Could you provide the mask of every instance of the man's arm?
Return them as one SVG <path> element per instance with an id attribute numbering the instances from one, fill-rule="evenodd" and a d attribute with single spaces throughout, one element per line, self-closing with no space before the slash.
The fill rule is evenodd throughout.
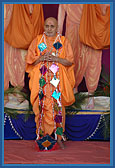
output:
<path id="1" fill-rule="evenodd" d="M 32 65 L 34 65 L 34 66 L 40 63 L 41 62 L 46 61 L 47 55 L 45 54 L 43 55 L 38 57 L 38 58 L 35 62 L 34 61 Z"/>
<path id="2" fill-rule="evenodd" d="M 57 57 L 50 55 L 49 57 L 49 61 L 53 61 L 61 64 L 65 66 L 71 66 L 73 64 L 71 62 L 66 59 L 58 57 Z"/>
<path id="3" fill-rule="evenodd" d="M 71 62 L 66 59 L 54 56 L 51 56 L 53 55 L 49 53 L 45 53 L 45 54 L 39 57 L 32 65 L 34 65 L 34 66 L 40 63 L 41 62 L 45 61 L 52 62 L 56 62 L 61 64 L 65 66 L 70 66 L 73 64 Z"/>
<path id="4" fill-rule="evenodd" d="M 43 55 L 38 57 L 39 58 L 35 60 L 32 65 L 34 65 L 34 66 L 40 63 L 41 62 L 45 61 L 52 62 L 56 62 L 62 64 L 64 66 L 72 66 L 72 65 L 74 62 L 74 60 L 72 48 L 70 43 L 67 38 L 66 38 L 63 45 L 64 45 L 65 51 L 65 58 L 64 58 L 53 56 L 51 52 L 47 52 Z"/>
<path id="5" fill-rule="evenodd" d="M 64 45 L 63 43 L 65 50 L 65 57 L 64 58 L 52 56 L 51 54 L 49 57 L 49 61 L 53 61 L 61 64 L 65 66 L 69 66 L 68 67 L 73 65 L 74 61 L 74 58 L 72 48 L 70 43 L 68 39 L 66 37 L 64 43 Z"/>

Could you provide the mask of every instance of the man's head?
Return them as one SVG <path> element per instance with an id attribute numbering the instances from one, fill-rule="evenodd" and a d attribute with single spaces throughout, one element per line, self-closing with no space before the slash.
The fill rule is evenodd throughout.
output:
<path id="1" fill-rule="evenodd" d="M 46 35 L 51 37 L 55 36 L 57 31 L 58 25 L 57 20 L 55 18 L 51 17 L 50 17 L 46 19 L 44 25 L 44 30 L 46 34 Z"/>

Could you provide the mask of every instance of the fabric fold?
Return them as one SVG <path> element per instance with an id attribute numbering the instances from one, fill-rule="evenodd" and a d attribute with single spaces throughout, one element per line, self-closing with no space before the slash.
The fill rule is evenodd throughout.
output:
<path id="1" fill-rule="evenodd" d="M 85 44 L 95 49 L 102 49 L 109 48 L 110 44 L 110 7 L 107 7 L 105 15 L 102 15 L 102 12 L 99 4 L 85 4 L 83 8 L 82 16 L 81 18 L 79 31 L 80 41 Z"/>
<path id="2" fill-rule="evenodd" d="M 13 10 L 11 18 L 8 26 L 5 32 L 4 37 L 5 41 L 9 44 L 15 48 L 26 49 L 28 49 L 29 46 L 32 41 L 37 35 L 42 33 L 43 32 L 44 18 L 43 13 L 43 9 L 42 4 L 34 4 L 33 9 L 32 15 L 31 13 L 30 15 L 28 4 L 14 4 L 13 6 Z"/>

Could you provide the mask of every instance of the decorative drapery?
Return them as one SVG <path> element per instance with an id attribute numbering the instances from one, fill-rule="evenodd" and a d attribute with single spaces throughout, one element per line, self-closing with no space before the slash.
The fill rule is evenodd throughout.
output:
<path id="1" fill-rule="evenodd" d="M 109 140 L 109 136 L 107 132 L 107 127 L 109 126 L 109 122 L 108 117 L 109 119 L 109 114 L 88 114 L 90 115 L 86 114 L 82 115 L 83 114 L 79 115 L 66 115 L 66 121 L 65 128 L 66 132 L 65 132 L 68 138 L 69 139 L 73 141 L 79 141 L 93 139 L 101 140 L 103 139 L 104 141 L 104 135 L 105 137 L 106 135 L 105 140 Z M 106 121 L 106 125 L 105 123 L 104 121 Z"/>
<path id="2" fill-rule="evenodd" d="M 15 48 L 28 49 L 29 46 L 32 40 L 39 34 L 43 33 L 43 28 L 44 22 L 43 11 L 42 4 L 33 4 L 33 9 L 32 14 L 30 11 L 31 9 L 28 4 L 14 4 L 13 6 L 13 10 L 11 18 L 8 26 L 5 32 L 4 39 L 5 37 L 5 41 Z"/>
<path id="3" fill-rule="evenodd" d="M 66 115 L 65 132 L 65 133 L 68 138 L 69 139 L 73 141 L 80 141 L 92 139 L 97 140 L 108 140 L 110 139 L 107 131 L 107 127 L 109 126 L 109 119 L 108 119 L 110 114 L 93 114 L 96 112 L 92 112 L 92 114 L 83 114 L 71 115 Z M 26 122 L 25 121 L 25 115 L 23 114 L 19 114 L 16 119 L 11 117 L 6 114 L 4 114 L 4 126 L 5 128 L 4 133 L 5 139 L 17 139 L 32 140 L 36 139 L 36 125 L 34 119 L 35 115 L 33 114 L 32 113 Z"/>
<path id="4" fill-rule="evenodd" d="M 27 53 L 27 47 L 29 46 L 35 35 L 40 34 L 43 30 L 43 24 L 44 22 L 42 5 L 40 4 L 14 4 L 5 4 L 4 7 L 4 30 L 5 34 L 4 49 L 4 90 L 8 89 L 9 85 L 9 81 L 13 86 L 24 86 L 25 65 L 25 56 Z M 28 33 L 27 30 L 28 30 L 30 32 Z M 28 34 L 29 34 L 29 37 L 28 38 Z"/>
<path id="5" fill-rule="evenodd" d="M 110 7 L 107 7 L 106 12 L 103 13 L 104 9 L 104 5 L 96 4 L 85 4 L 83 8 L 82 16 L 81 18 L 79 31 L 80 39 L 81 42 L 95 49 L 100 49 L 109 48 L 110 44 Z"/>
<path id="6" fill-rule="evenodd" d="M 79 85 L 84 77 L 85 77 L 86 84 L 88 91 L 89 92 L 93 92 L 96 90 L 98 83 L 100 75 L 101 69 L 101 59 L 102 51 L 100 50 L 95 50 L 92 48 L 87 46 L 82 43 L 81 42 L 79 36 L 79 28 L 81 21 L 82 14 L 84 6 L 84 4 L 60 4 L 59 6 L 58 17 L 59 31 L 62 32 L 63 24 L 65 16 L 65 14 L 67 14 L 66 19 L 66 30 L 65 35 L 69 40 L 72 46 L 74 57 L 75 69 L 74 67 L 75 81 L 76 81 L 75 85 L 75 89 L 77 90 Z"/>

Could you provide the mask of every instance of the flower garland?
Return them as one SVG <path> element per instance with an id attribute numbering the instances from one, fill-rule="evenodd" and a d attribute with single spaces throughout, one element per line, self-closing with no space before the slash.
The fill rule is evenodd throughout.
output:
<path id="1" fill-rule="evenodd" d="M 60 88 L 59 69 L 58 63 L 54 63 L 53 61 L 51 66 L 49 62 L 48 61 L 45 65 L 45 61 L 43 62 L 42 62 L 40 67 L 41 77 L 39 81 L 39 100 L 40 114 L 39 125 L 37 139 L 41 138 L 39 136 L 42 123 L 42 118 L 44 115 L 44 104 L 46 92 L 48 82 L 49 84 L 50 82 L 50 88 L 52 103 L 52 112 L 54 123 L 55 140 L 56 138 L 57 140 L 57 134 L 62 136 L 63 132 L 62 123 L 63 120 L 62 115 L 61 95 Z M 62 50 L 62 48 L 61 39 L 59 34 L 58 33 L 53 43 L 53 45 L 50 50 L 50 54 L 52 52 L 52 55 L 58 57 L 60 54 Z M 44 52 L 48 52 L 47 47 L 46 38 L 44 33 L 37 47 L 40 51 L 40 55 L 42 56 Z M 56 124 L 59 123 L 60 126 L 56 128 Z M 51 51 L 54 49 L 57 51 L 55 52 L 57 53 Z M 49 76 L 49 80 L 51 81 L 48 81 L 48 74 Z M 56 111 L 56 115 L 55 116 L 54 111 Z M 57 109 L 54 107 L 58 106 L 58 108 Z M 53 77 L 52 79 L 52 75 L 53 73 Z M 55 87 L 55 91 L 54 89 Z"/>

